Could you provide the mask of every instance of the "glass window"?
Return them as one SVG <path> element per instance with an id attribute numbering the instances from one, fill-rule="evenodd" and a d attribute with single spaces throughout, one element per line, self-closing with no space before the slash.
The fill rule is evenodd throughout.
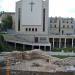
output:
<path id="1" fill-rule="evenodd" d="M 35 37 L 35 43 L 38 43 L 38 37 Z"/>
<path id="2" fill-rule="evenodd" d="M 35 28 L 35 31 L 37 31 L 37 28 Z"/>
<path id="3" fill-rule="evenodd" d="M 28 28 L 26 28 L 26 31 L 28 31 Z"/>
<path id="4" fill-rule="evenodd" d="M 52 24 L 50 24 L 51 29 L 52 28 Z"/>
<path id="5" fill-rule="evenodd" d="M 73 28 L 73 25 L 70 27 Z"/>
<path id="6" fill-rule="evenodd" d="M 73 23 L 72 20 L 71 23 Z"/>
<path id="7" fill-rule="evenodd" d="M 65 25 L 63 25 L 63 28 L 65 28 Z"/>
<path id="8" fill-rule="evenodd" d="M 50 23 L 52 23 L 52 20 L 50 20 Z"/>
<path id="9" fill-rule="evenodd" d="M 34 31 L 34 28 L 32 28 L 32 31 Z"/>
<path id="10" fill-rule="evenodd" d="M 29 31 L 31 31 L 31 28 L 29 28 Z"/>
<path id="11" fill-rule="evenodd" d="M 43 12 L 43 33 L 45 30 L 45 15 L 46 11 L 44 7 Z"/>
<path id="12" fill-rule="evenodd" d="M 68 24 L 68 21 L 67 22 Z"/>
<path id="13" fill-rule="evenodd" d="M 18 31 L 20 31 L 20 20 L 21 12 L 21 8 L 18 8 Z"/>
<path id="14" fill-rule="evenodd" d="M 61 22 L 65 23 L 64 20 Z"/>
<path id="15" fill-rule="evenodd" d="M 54 27 L 56 28 L 56 24 Z"/>
<path id="16" fill-rule="evenodd" d="M 67 25 L 67 28 L 69 28 L 69 25 Z"/>
<path id="17" fill-rule="evenodd" d="M 55 18 L 54 23 L 57 23 L 57 20 Z"/>

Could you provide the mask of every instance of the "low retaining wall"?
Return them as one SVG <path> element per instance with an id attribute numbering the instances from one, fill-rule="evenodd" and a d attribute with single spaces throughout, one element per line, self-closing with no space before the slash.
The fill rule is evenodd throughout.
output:
<path id="1" fill-rule="evenodd" d="M 75 56 L 75 53 L 71 52 L 46 52 L 50 55 L 57 55 L 68 56 Z"/>
<path id="2" fill-rule="evenodd" d="M 57 72 L 53 73 L 45 72 L 35 72 L 23 71 L 17 71 L 12 75 L 75 75 L 75 73 L 73 72 Z"/>

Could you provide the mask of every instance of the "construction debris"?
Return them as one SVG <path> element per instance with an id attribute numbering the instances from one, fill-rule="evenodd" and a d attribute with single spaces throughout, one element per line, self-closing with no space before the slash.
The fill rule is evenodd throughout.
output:
<path id="1" fill-rule="evenodd" d="M 45 52 L 38 49 L 36 49 L 34 50 L 21 52 L 19 51 L 15 51 L 8 53 L 4 53 L 4 59 L 5 61 L 8 60 L 10 61 L 10 65 L 12 65 L 12 68 L 10 68 L 11 70 L 20 71 L 30 71 L 45 72 L 60 72 L 60 71 L 64 72 L 70 70 L 70 66 L 72 70 L 72 67 L 75 63 L 75 59 L 74 61 L 75 58 L 70 58 L 60 59 L 56 57 L 53 57 L 49 55 Z M 73 69 L 74 71 L 74 68 Z"/>

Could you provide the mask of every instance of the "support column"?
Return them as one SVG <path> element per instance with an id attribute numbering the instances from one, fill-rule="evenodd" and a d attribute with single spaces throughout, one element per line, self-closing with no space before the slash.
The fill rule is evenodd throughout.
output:
<path id="1" fill-rule="evenodd" d="M 54 47 L 54 37 L 53 39 L 53 49 Z"/>
<path id="2" fill-rule="evenodd" d="M 46 46 L 44 46 L 44 51 L 46 51 Z"/>
<path id="3" fill-rule="evenodd" d="M 33 51 L 34 47 L 32 44 L 32 49 Z"/>
<path id="4" fill-rule="evenodd" d="M 73 47 L 73 37 L 72 39 L 72 49 Z"/>
<path id="5" fill-rule="evenodd" d="M 25 48 L 23 43 L 23 45 L 23 51 Z"/>
<path id="6" fill-rule="evenodd" d="M 50 52 L 51 50 L 51 45 L 50 47 Z"/>
<path id="7" fill-rule="evenodd" d="M 65 46 L 64 46 L 66 49 L 66 37 L 65 40 Z"/>
<path id="8" fill-rule="evenodd" d="M 26 52 L 26 45 L 24 45 L 24 48 Z"/>
<path id="9" fill-rule="evenodd" d="M 61 38 L 59 38 L 59 48 L 61 48 Z"/>
<path id="10" fill-rule="evenodd" d="M 39 44 L 39 48 L 40 50 L 40 46 Z"/>
<path id="11" fill-rule="evenodd" d="M 16 48 L 16 42 L 15 44 L 15 50 Z"/>

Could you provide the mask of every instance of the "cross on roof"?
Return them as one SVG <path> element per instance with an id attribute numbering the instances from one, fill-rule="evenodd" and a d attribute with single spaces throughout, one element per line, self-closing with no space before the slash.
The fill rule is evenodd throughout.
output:
<path id="1" fill-rule="evenodd" d="M 31 5 L 31 13 L 33 10 L 33 6 L 35 3 L 31 1 L 29 4 Z"/>

